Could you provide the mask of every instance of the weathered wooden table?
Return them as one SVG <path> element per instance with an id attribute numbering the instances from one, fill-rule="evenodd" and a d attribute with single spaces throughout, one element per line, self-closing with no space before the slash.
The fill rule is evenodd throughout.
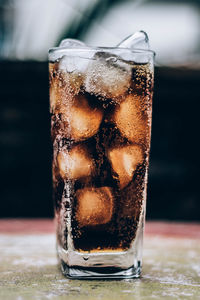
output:
<path id="1" fill-rule="evenodd" d="M 52 220 L 0 220 L 0 299 L 4 300 L 27 300 L 32 299 L 36 300 L 45 299 L 59 300 L 68 299 L 93 299 L 98 300 L 139 299 L 200 299 L 200 224 L 173 223 L 157 222 L 147 222 L 144 243 L 143 268 L 142 276 L 140 279 L 91 281 L 69 280 L 63 276 L 57 266 L 57 260 L 55 250 L 55 238 Z"/>

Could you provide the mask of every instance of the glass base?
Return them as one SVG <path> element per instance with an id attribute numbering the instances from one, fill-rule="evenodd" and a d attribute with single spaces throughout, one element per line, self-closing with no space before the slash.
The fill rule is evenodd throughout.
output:
<path id="1" fill-rule="evenodd" d="M 137 232 L 135 239 L 127 250 L 115 249 L 108 249 L 92 251 L 78 251 L 74 249 L 72 239 L 70 239 L 70 234 L 68 237 L 68 249 L 64 249 L 57 241 L 57 252 L 59 260 L 63 274 L 69 278 L 73 279 L 117 279 L 132 278 L 136 278 L 140 277 L 142 265 L 142 251 L 143 229 L 143 215 L 142 213 Z"/>
<path id="2" fill-rule="evenodd" d="M 111 267 L 86 267 L 68 266 L 62 259 L 60 260 L 62 273 L 67 277 L 71 279 L 118 279 L 139 278 L 141 273 L 141 264 L 139 260 L 138 263 L 137 267 L 133 266 L 127 269 L 123 269 Z"/>

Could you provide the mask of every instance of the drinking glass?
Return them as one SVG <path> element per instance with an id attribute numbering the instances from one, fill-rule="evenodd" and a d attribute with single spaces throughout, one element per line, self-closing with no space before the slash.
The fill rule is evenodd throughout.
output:
<path id="1" fill-rule="evenodd" d="M 57 242 L 57 252 L 63 273 L 69 278 L 126 278 L 139 277 L 142 264 L 142 244 L 146 202 L 147 174 L 149 159 L 151 127 L 153 81 L 153 62 L 154 54 L 151 50 L 116 47 L 111 48 L 93 47 L 80 45 L 75 47 L 65 46 L 50 49 L 49 56 L 51 131 L 53 147 L 53 162 L 52 166 Z"/>

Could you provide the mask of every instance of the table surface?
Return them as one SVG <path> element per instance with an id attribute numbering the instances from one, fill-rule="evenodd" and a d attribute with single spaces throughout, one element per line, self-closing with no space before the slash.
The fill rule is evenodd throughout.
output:
<path id="1" fill-rule="evenodd" d="M 0 220 L 0 299 L 4 300 L 31 300 L 50 299 L 55 300 L 74 299 L 116 300 L 135 299 L 139 300 L 148 299 L 200 299 L 200 224 L 186 223 L 147 222 L 145 232 L 143 256 L 143 266 L 142 277 L 138 279 L 114 280 L 96 280 L 92 281 L 86 280 L 71 280 L 64 277 L 61 273 L 57 265 L 57 261 L 55 249 L 55 242 L 54 225 L 52 220 L 43 220 Z"/>

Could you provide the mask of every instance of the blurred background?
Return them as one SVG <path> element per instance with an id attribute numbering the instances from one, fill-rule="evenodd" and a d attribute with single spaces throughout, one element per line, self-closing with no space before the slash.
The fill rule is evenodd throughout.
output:
<path id="1" fill-rule="evenodd" d="M 151 47 L 156 53 L 155 84 L 155 90 L 153 102 L 153 117 L 152 140 L 148 192 L 147 219 L 189 220 L 200 221 L 199 172 L 199 121 L 200 101 L 199 97 L 200 77 L 200 0 L 153 0 L 42 0 L 0 0 L 0 99 L 1 103 L 0 120 L 0 217 L 53 217 L 53 205 L 51 195 L 51 156 L 50 125 L 48 97 L 48 65 L 47 58 L 48 48 L 58 45 L 63 38 L 75 38 L 80 39 L 90 45 L 99 46 L 114 46 L 127 36 L 138 30 L 145 30 L 149 36 Z"/>

